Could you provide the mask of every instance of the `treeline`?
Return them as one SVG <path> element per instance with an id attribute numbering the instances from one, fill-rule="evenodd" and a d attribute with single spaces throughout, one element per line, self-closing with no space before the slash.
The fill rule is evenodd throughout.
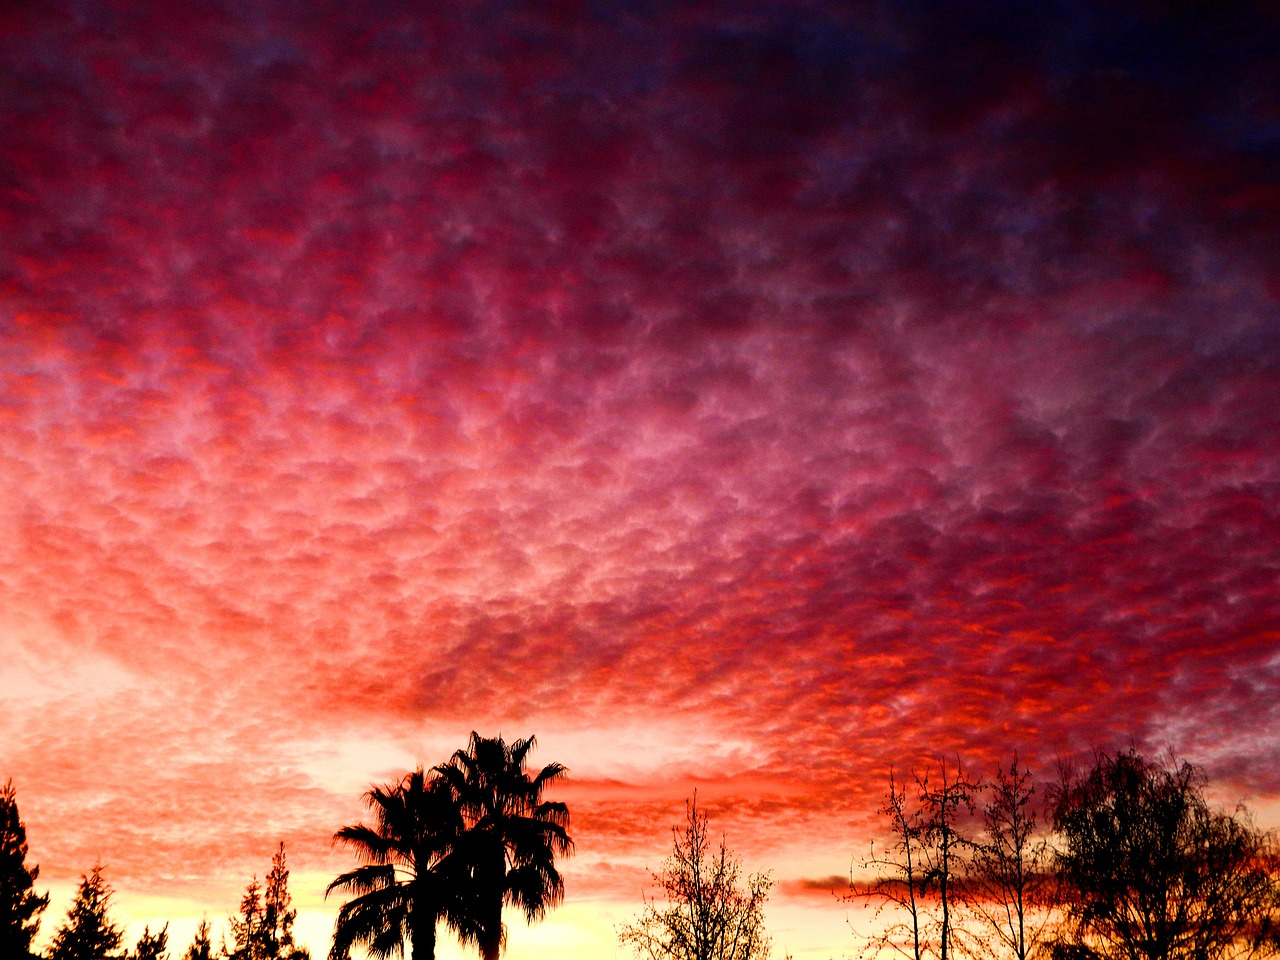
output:
<path id="1" fill-rule="evenodd" d="M 264 884 L 253 878 L 247 886 L 238 914 L 227 919 L 227 930 L 215 949 L 209 919 L 202 920 L 181 960 L 311 960 L 309 952 L 294 942 L 293 929 L 296 915 L 289 890 L 285 847 L 282 842 L 274 855 Z M 122 928 L 109 917 L 114 890 L 104 877 L 104 866 L 98 862 L 81 880 L 73 903 L 43 956 L 49 960 L 169 960 L 168 923 L 153 933 L 147 925 L 131 950 L 124 948 Z M 26 865 L 27 847 L 25 828 L 18 811 L 15 788 L 9 780 L 0 791 L 0 959 L 5 960 L 37 960 L 31 949 L 49 898 L 34 891 L 40 868 Z"/>
<path id="2" fill-rule="evenodd" d="M 334 836 L 357 855 L 358 866 L 334 879 L 326 892 L 351 895 L 338 911 L 329 958 L 343 960 L 359 945 L 375 956 L 407 955 L 413 960 L 432 960 L 438 927 L 442 925 L 487 960 L 496 960 L 507 940 L 502 907 L 515 906 L 532 922 L 563 899 L 564 886 L 555 859 L 572 852 L 566 805 L 543 798 L 544 790 L 563 776 L 565 768 L 552 762 L 533 774 L 526 761 L 536 742 L 532 737 L 512 742 L 472 734 L 467 746 L 427 772 L 421 767 L 397 782 L 371 788 L 364 797 L 374 822 L 343 827 Z M 308 951 L 295 943 L 284 844 L 280 844 L 264 883 L 253 878 L 217 949 L 207 920 L 202 922 L 182 960 L 311 960 Z M 169 960 L 168 924 L 154 933 L 147 927 L 131 951 L 122 949 L 122 930 L 108 917 L 112 892 L 99 863 L 83 878 L 67 919 L 55 934 L 45 960 Z M 35 893 L 38 867 L 26 865 L 27 842 L 11 782 L 0 793 L 0 960 L 33 958 L 31 950 L 48 897 Z"/>
<path id="3" fill-rule="evenodd" d="M 1215 810 L 1205 796 L 1206 780 L 1200 769 L 1173 757 L 1153 761 L 1134 752 L 1097 751 L 1088 769 L 1059 768 L 1057 779 L 1040 789 L 1017 757 L 986 779 L 974 779 L 956 762 L 941 761 L 902 780 L 891 770 L 883 807 L 887 842 L 875 843 L 852 871 L 844 900 L 864 903 L 873 911 L 859 942 L 863 958 L 923 960 L 1248 960 L 1280 956 L 1280 860 L 1274 835 L 1255 826 L 1247 809 Z M 687 808 L 686 827 L 673 829 L 673 851 L 653 877 L 658 896 L 647 900 L 638 921 L 618 928 L 618 940 L 643 960 L 769 960 L 773 949 L 764 927 L 763 906 L 772 883 L 767 872 L 741 877 L 741 866 L 721 838 L 717 847 L 694 800 Z"/>
<path id="4" fill-rule="evenodd" d="M 1280 956 L 1280 857 L 1274 835 L 1256 827 L 1244 806 L 1224 812 L 1209 804 L 1203 772 L 1186 762 L 1099 750 L 1086 770 L 1063 769 L 1042 789 L 1016 757 L 988 779 L 974 779 L 958 764 L 944 761 L 901 779 L 891 771 L 883 808 L 888 842 L 873 845 L 851 874 L 844 899 L 866 903 L 873 911 L 863 956 L 931 960 L 1246 960 Z M 349 896 L 337 914 L 328 960 L 345 960 L 356 946 L 374 956 L 432 960 L 441 927 L 488 960 L 497 960 L 506 942 L 503 906 L 512 906 L 533 922 L 563 899 L 564 885 L 556 860 L 572 851 L 567 807 L 543 795 L 566 771 L 554 762 L 534 772 L 527 763 L 535 738 L 507 742 L 473 733 L 466 747 L 438 765 L 366 792 L 372 822 L 343 827 L 334 835 L 359 861 L 326 889 Z M 767 960 L 772 950 L 762 913 L 772 883 L 767 872 L 745 876 L 722 838 L 717 847 L 694 798 L 683 829 L 673 828 L 672 854 L 653 876 L 660 896 L 617 932 L 622 945 L 651 960 Z M 216 949 L 206 919 L 181 960 L 311 960 L 295 942 L 284 845 L 279 845 L 264 883 L 253 878 Z M 168 960 L 168 928 L 145 930 L 130 952 L 107 914 L 112 891 L 95 864 L 46 954 L 47 960 Z M 39 868 L 26 865 L 27 843 L 11 783 L 0 792 L 0 960 L 29 957 L 47 899 L 34 891 Z"/>
<path id="5" fill-rule="evenodd" d="M 863 939 L 864 957 L 895 955 L 912 960 L 995 958 L 1062 960 L 1243 960 L 1280 955 L 1280 866 L 1274 834 L 1256 828 L 1248 809 L 1216 810 L 1205 797 L 1206 780 L 1200 769 L 1171 757 L 1156 761 L 1135 753 L 1098 751 L 1088 769 L 1059 769 L 1057 779 L 1041 789 L 1016 757 L 990 779 L 973 780 L 959 763 L 942 762 L 903 781 L 891 772 L 882 812 L 888 824 L 888 842 L 872 849 L 851 874 L 846 899 L 870 905 L 873 931 Z"/>

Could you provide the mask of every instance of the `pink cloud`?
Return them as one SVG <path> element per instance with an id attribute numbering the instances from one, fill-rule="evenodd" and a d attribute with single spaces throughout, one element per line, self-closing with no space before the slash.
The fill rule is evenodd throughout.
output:
<path id="1" fill-rule="evenodd" d="M 4 42 L 0 283 L 0 647 L 26 665 L 0 722 L 50 877 L 75 877 L 101 852 L 119 884 L 163 886 L 137 850 L 145 836 L 158 856 L 194 851 L 193 877 L 242 873 L 287 832 L 314 865 L 355 802 L 321 774 L 339 741 L 390 743 L 405 762 L 437 762 L 421 730 L 575 731 L 586 766 L 573 793 L 585 895 L 619 895 L 696 784 L 752 852 L 781 851 L 787 831 L 812 830 L 830 847 L 870 822 L 885 770 L 947 751 L 989 766 L 1015 748 L 1042 766 L 1098 743 L 1176 744 L 1251 791 L 1273 792 L 1277 445 L 1272 208 L 1246 126 L 1264 123 L 1267 97 L 1193 98 L 1177 109 L 1141 63 L 1054 74 L 1105 49 L 1029 25 L 1032 47 L 989 71 L 985 41 L 944 62 L 911 22 L 800 11 L 784 25 L 726 11 L 682 14 L 669 28 L 623 17 L 588 23 L 525 10 L 517 26 L 471 6 L 428 20 L 392 9 L 371 21 L 334 11 L 310 21 L 271 8 L 250 25 L 213 4 L 179 17 L 156 12 L 30 14 Z M 648 725 L 662 734 L 623 776 L 582 743 Z M 1253 53 L 1208 79 L 1231 91 L 1265 66 Z M 1105 156 L 1080 132 L 1099 123 L 1122 135 Z M 959 18 L 954 36 L 975 39 L 983 25 Z M 1197 146 L 1172 160 L 1159 151 L 1191 138 Z M 1090 90 L 1120 91 L 1095 111 Z"/>

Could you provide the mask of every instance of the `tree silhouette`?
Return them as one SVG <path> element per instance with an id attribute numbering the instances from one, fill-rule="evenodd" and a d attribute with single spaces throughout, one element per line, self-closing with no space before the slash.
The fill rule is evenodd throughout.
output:
<path id="1" fill-rule="evenodd" d="M 923 883 L 927 892 L 936 889 L 939 913 L 939 960 L 947 960 L 955 936 L 952 909 L 955 902 L 954 882 L 965 867 L 967 851 L 972 845 L 959 829 L 960 818 L 973 810 L 973 797 L 976 785 L 966 777 L 958 759 L 953 776 L 949 771 L 945 760 L 941 759 L 936 779 L 931 783 L 928 775 L 916 778 L 926 815 L 923 822 L 924 851 L 926 866 Z"/>
<path id="2" fill-rule="evenodd" d="M 96 863 L 89 875 L 82 875 L 81 883 L 67 919 L 55 934 L 49 953 L 49 960 L 113 960 L 121 955 L 116 953 L 122 940 L 121 929 L 108 920 L 107 913 L 113 890 L 102 877 L 103 866 Z"/>
<path id="3" fill-rule="evenodd" d="M 1062 841 L 1058 861 L 1068 896 L 1068 924 L 1054 945 L 1055 956 L 1134 960 L 1223 960 L 1254 955 L 1275 932 L 1278 890 L 1273 839 L 1254 828 L 1242 809 L 1233 815 L 1212 811 L 1203 795 L 1205 778 L 1193 765 L 1170 758 L 1166 763 L 1152 762 L 1131 751 L 1117 754 L 1098 752 L 1093 768 L 1085 776 L 1064 775 L 1053 816 Z"/>
<path id="4" fill-rule="evenodd" d="M 974 936 L 989 953 L 996 947 L 1016 960 L 1028 960 L 1048 931 L 1049 907 L 1052 900 L 1051 852 L 1047 838 L 1039 834 L 1032 775 L 1015 754 L 1007 769 L 998 767 L 995 780 L 988 783 L 989 800 L 983 809 L 983 839 L 975 844 L 964 884 L 964 901 L 983 929 Z"/>
<path id="5" fill-rule="evenodd" d="M 39 874 L 38 866 L 27 867 L 25 860 L 28 850 L 24 825 L 20 817 L 16 801 L 16 792 L 11 781 L 7 781 L 0 791 L 0 957 L 24 958 L 30 954 L 30 945 L 38 931 L 41 914 L 48 904 L 48 896 L 35 894 L 34 884 Z"/>
<path id="6" fill-rule="evenodd" d="M 695 799 L 686 805 L 686 824 L 683 830 L 673 827 L 673 849 L 660 872 L 653 875 L 666 900 L 665 907 L 648 900 L 637 923 L 620 928 L 618 940 L 650 960 L 766 960 L 771 944 L 764 928 L 763 907 L 772 883 L 765 872 L 748 876 L 745 888 L 739 884 L 741 864 L 728 850 L 723 835 L 716 851 L 712 852 L 707 816 L 698 812 Z"/>
<path id="7" fill-rule="evenodd" d="M 310 960 L 310 952 L 294 943 L 292 928 L 296 915 L 287 886 L 289 872 L 286 865 L 285 846 L 282 841 L 272 860 L 272 864 L 264 885 L 254 877 L 246 888 L 238 915 L 229 919 L 233 942 L 230 951 L 224 945 L 223 954 L 231 960 Z"/>
<path id="8" fill-rule="evenodd" d="M 297 911 L 291 908 L 291 897 L 287 887 L 289 874 L 286 863 L 285 846 L 282 841 L 273 857 L 271 869 L 266 878 L 263 900 L 263 914 L 261 938 L 265 957 L 274 960 L 310 960 L 309 952 L 295 943 L 292 930 Z"/>
<path id="9" fill-rule="evenodd" d="M 449 787 L 464 821 L 457 848 L 467 866 L 469 875 L 468 894 L 474 927 L 459 931 L 467 941 L 475 939 L 484 960 L 497 960 L 507 937 L 501 913 L 504 903 L 521 909 L 529 922 L 544 917 L 547 909 L 563 899 L 564 883 L 555 865 L 555 855 L 570 855 L 574 845 L 567 832 L 569 813 L 564 803 L 543 800 L 543 790 L 563 777 L 566 768 L 557 763 L 548 764 L 532 777 L 526 770 L 527 756 L 537 742 L 533 736 L 507 744 L 501 737 L 483 738 L 473 731 L 466 749 L 456 751 L 449 761 L 434 770 Z"/>
<path id="10" fill-rule="evenodd" d="M 202 919 L 195 932 L 192 942 L 182 960 L 212 960 L 211 928 L 207 917 Z"/>
<path id="11" fill-rule="evenodd" d="M 224 954 L 231 960 L 263 960 L 266 955 L 263 939 L 264 921 L 261 892 L 261 885 L 255 876 L 247 886 L 241 902 L 239 914 L 228 920 L 234 944 L 229 951 L 224 947 Z"/>
<path id="12" fill-rule="evenodd" d="M 860 881 L 851 876 L 847 899 L 876 902 L 875 919 L 879 920 L 886 910 L 893 911 L 891 921 L 865 944 L 869 953 L 876 954 L 887 950 L 913 960 L 934 955 L 949 960 L 956 934 L 952 911 L 956 901 L 956 885 L 964 873 L 971 842 L 960 830 L 962 818 L 971 811 L 977 785 L 966 777 L 958 761 L 953 773 L 942 759 L 932 783 L 929 774 L 914 774 L 915 798 L 910 797 L 906 783 L 900 787 L 892 769 L 889 775 L 889 790 L 880 812 L 889 819 L 892 841 L 878 854 L 873 843 L 871 853 L 860 865 L 874 874 L 869 880 Z"/>
<path id="13" fill-rule="evenodd" d="M 889 773 L 889 789 L 880 812 L 889 819 L 892 839 L 883 853 L 877 853 L 873 842 L 869 856 L 861 863 L 862 869 L 874 871 L 871 879 L 861 883 L 851 875 L 849 892 L 844 899 L 876 901 L 875 920 L 879 920 L 886 909 L 894 910 L 895 918 L 870 944 L 877 952 L 884 947 L 912 960 L 924 960 L 927 918 L 925 914 L 927 868 L 924 851 L 924 814 L 920 806 L 910 800 L 905 783 L 899 788 L 893 769 Z M 905 919 L 897 919 L 895 914 L 901 914 Z"/>
<path id="14" fill-rule="evenodd" d="M 451 791 L 437 778 L 428 778 L 420 767 L 397 784 L 372 787 L 364 797 L 375 818 L 373 827 L 362 824 L 340 828 L 333 839 L 354 848 L 363 865 L 334 879 L 325 895 L 337 890 L 356 895 L 339 909 L 330 956 L 331 960 L 346 960 L 352 947 L 362 943 L 377 959 L 403 954 L 406 939 L 410 944 L 410 960 L 433 960 L 438 922 L 442 919 L 451 924 L 465 942 L 479 936 L 460 894 L 469 877 L 455 847 L 463 826 L 462 815 Z"/>
<path id="15" fill-rule="evenodd" d="M 135 947 L 132 960 L 167 960 L 168 939 L 167 935 L 168 927 L 167 923 L 153 935 L 148 926 L 144 926 L 144 930 Z"/>

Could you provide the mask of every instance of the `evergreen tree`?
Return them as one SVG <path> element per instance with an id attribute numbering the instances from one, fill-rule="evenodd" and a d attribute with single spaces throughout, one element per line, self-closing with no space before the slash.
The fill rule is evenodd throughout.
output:
<path id="1" fill-rule="evenodd" d="M 107 915 L 110 899 L 114 892 L 102 877 L 103 866 L 96 863 L 89 875 L 83 876 L 77 895 L 65 922 L 56 933 L 49 954 L 49 960 L 117 960 L 123 955 L 116 952 L 120 947 L 122 936 L 120 928 L 110 922 Z"/>
<path id="2" fill-rule="evenodd" d="M 271 869 L 267 877 L 264 895 L 263 936 L 264 957 L 272 960 L 310 960 L 309 952 L 295 944 L 292 929 L 296 916 L 296 910 L 291 909 L 291 898 L 287 886 L 289 872 L 286 864 L 285 845 L 281 842 L 278 850 L 273 857 Z"/>
<path id="3" fill-rule="evenodd" d="M 229 922 L 234 944 L 232 949 L 228 951 L 224 944 L 223 953 L 232 960 L 263 960 L 266 956 L 263 944 L 264 921 L 260 882 L 254 877 L 247 887 L 240 906 L 240 912 L 238 916 L 230 918 Z"/>
<path id="4" fill-rule="evenodd" d="M 194 935 L 192 942 L 182 960 L 212 960 L 211 928 L 207 918 L 203 918 Z"/>
<path id="5" fill-rule="evenodd" d="M 30 952 L 30 944 L 38 931 L 40 915 L 48 903 L 48 895 L 36 895 L 33 886 L 40 872 L 37 866 L 28 867 L 25 863 L 27 848 L 24 825 L 18 813 L 15 790 L 10 780 L 0 790 L 0 957 L 26 957 Z"/>
<path id="6" fill-rule="evenodd" d="M 286 863 L 284 844 L 281 843 L 275 855 L 264 886 L 255 877 L 248 886 L 242 901 L 239 915 L 229 919 L 234 944 L 229 950 L 224 944 L 223 955 L 230 960 L 310 960 L 310 952 L 294 943 L 292 928 L 297 912 L 291 908 L 291 898 L 287 886 L 289 872 Z"/>
<path id="7" fill-rule="evenodd" d="M 153 935 L 150 931 L 148 926 L 144 927 L 144 932 L 138 941 L 133 954 L 133 960 L 167 960 L 168 956 L 167 952 L 168 948 L 167 933 L 168 923 Z"/>

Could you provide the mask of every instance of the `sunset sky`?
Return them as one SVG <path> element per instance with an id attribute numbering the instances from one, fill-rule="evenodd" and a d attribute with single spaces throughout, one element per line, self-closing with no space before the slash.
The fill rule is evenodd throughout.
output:
<path id="1" fill-rule="evenodd" d="M 321 893 L 352 858 L 329 844 L 336 828 L 361 819 L 361 791 L 447 757 L 471 732 L 538 737 L 534 763 L 565 763 L 574 840 L 565 905 L 532 931 L 513 917 L 509 957 L 610 959 L 692 791 L 750 870 L 773 869 L 770 932 L 799 960 L 852 954 L 858 913 L 829 892 L 874 835 L 887 771 L 957 754 L 978 774 L 1017 750 L 1043 775 L 1097 745 L 1175 750 L 1207 768 L 1220 795 L 1280 824 L 1280 76 L 1280 21 L 1260 3 L 379 3 L 177 1 L 6 4 L 0 26 L 0 781 L 13 778 L 41 888 L 53 891 L 40 942 L 62 921 L 79 876 L 101 859 L 130 947 L 145 923 L 171 921 L 171 952 L 180 955 L 202 913 L 221 931 L 247 883 L 286 842 L 303 938 L 322 960 L 337 905 Z"/>

